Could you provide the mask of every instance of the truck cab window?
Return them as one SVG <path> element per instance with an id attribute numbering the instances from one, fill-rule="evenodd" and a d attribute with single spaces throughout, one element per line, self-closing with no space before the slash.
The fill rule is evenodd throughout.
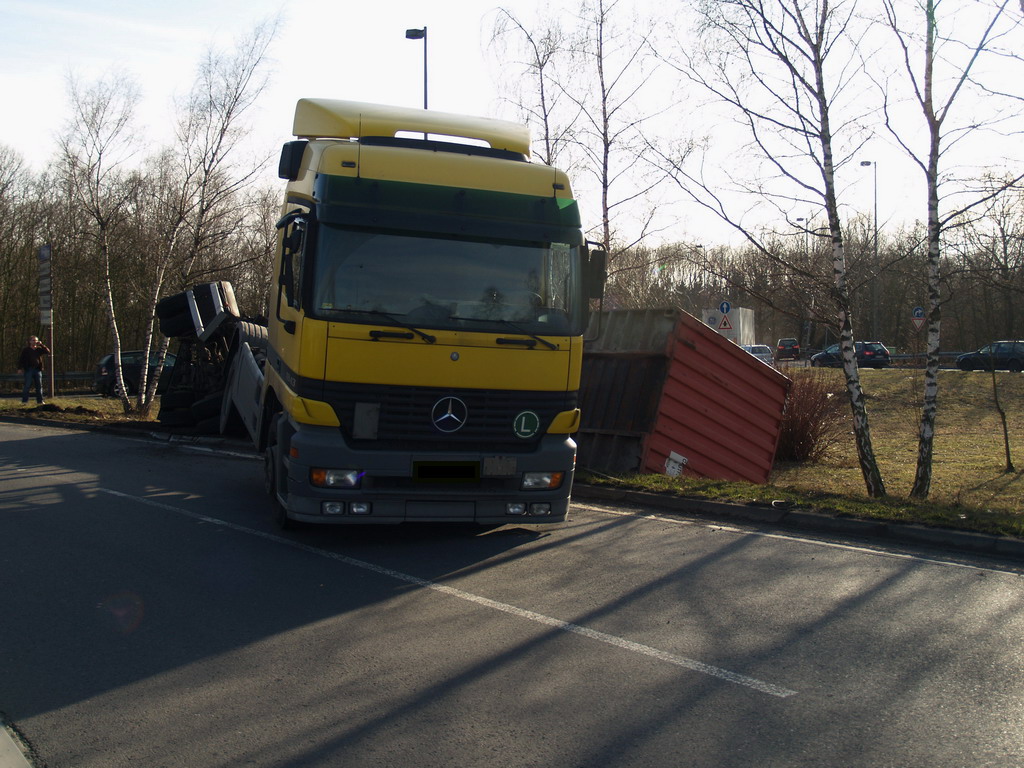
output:
<path id="1" fill-rule="evenodd" d="M 578 249 L 564 244 L 473 240 L 417 235 L 412 233 L 357 231 L 324 224 L 319 229 L 313 288 L 314 305 L 309 311 L 322 318 L 369 323 L 373 313 L 387 313 L 431 328 L 485 330 L 507 330 L 508 323 L 518 324 L 534 333 L 565 334 L 580 324 L 574 309 L 579 303 Z"/>

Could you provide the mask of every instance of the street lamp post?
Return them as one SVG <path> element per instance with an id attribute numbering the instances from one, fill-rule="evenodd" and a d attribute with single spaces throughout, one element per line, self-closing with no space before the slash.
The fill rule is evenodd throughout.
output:
<path id="1" fill-rule="evenodd" d="M 428 95 L 427 58 L 427 26 L 421 28 L 406 29 L 405 36 L 408 39 L 423 39 L 423 107 L 426 111 L 428 107 Z"/>
<path id="2" fill-rule="evenodd" d="M 871 283 L 872 323 L 872 335 L 875 340 L 880 340 L 878 325 L 878 298 L 877 294 L 879 265 L 878 258 L 879 236 L 878 213 L 878 188 L 877 184 L 878 176 L 877 171 L 878 165 L 877 161 L 866 160 L 860 162 L 860 166 L 865 167 L 871 166 L 873 170 L 873 192 L 874 202 L 873 219 L 874 237 L 873 251 L 874 259 L 873 268 L 874 272 Z"/>
<path id="3" fill-rule="evenodd" d="M 808 238 L 814 217 L 813 215 L 809 217 L 797 217 L 796 222 L 803 228 L 803 256 L 804 262 L 801 267 L 809 270 L 810 260 L 810 250 Z M 812 340 L 814 323 L 813 317 L 814 307 L 814 294 L 812 293 L 810 300 L 810 309 L 806 322 L 804 323 L 801 343 L 804 349 L 808 349 Z"/>

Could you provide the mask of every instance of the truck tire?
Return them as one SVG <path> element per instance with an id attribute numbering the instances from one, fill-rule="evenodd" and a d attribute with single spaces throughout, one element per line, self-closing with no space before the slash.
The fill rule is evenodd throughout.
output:
<path id="1" fill-rule="evenodd" d="M 161 410 L 189 409 L 192 404 L 196 401 L 196 394 L 190 390 L 173 390 L 175 391 L 166 392 L 160 397 Z"/>
<path id="2" fill-rule="evenodd" d="M 223 398 L 223 389 L 205 396 L 191 404 L 190 409 L 192 416 L 198 422 L 213 418 L 217 418 L 219 427 L 219 416 Z"/>
<path id="3" fill-rule="evenodd" d="M 180 409 L 168 410 L 161 408 L 157 418 L 160 423 L 166 426 L 173 427 L 190 427 L 194 425 L 195 421 L 187 409 Z"/>
<path id="4" fill-rule="evenodd" d="M 161 333 L 168 338 L 172 338 L 189 335 L 195 333 L 195 327 L 190 312 L 186 309 L 184 312 L 164 318 L 160 318 L 159 328 Z"/>
<path id="5" fill-rule="evenodd" d="M 196 421 L 194 428 L 195 433 L 205 435 L 212 435 L 219 434 L 220 419 L 218 414 L 217 416 Z"/>
<path id="6" fill-rule="evenodd" d="M 156 316 L 161 320 L 175 316 L 183 312 L 188 312 L 188 302 L 186 292 L 180 292 L 180 293 L 165 297 L 157 302 L 155 309 Z"/>

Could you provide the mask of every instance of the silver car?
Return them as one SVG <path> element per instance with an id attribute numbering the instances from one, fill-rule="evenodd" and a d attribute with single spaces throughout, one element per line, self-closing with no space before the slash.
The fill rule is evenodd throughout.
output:
<path id="1" fill-rule="evenodd" d="M 766 345 L 758 345 L 741 345 L 742 349 L 770 366 L 774 366 L 774 359 L 772 351 L 770 347 Z"/>

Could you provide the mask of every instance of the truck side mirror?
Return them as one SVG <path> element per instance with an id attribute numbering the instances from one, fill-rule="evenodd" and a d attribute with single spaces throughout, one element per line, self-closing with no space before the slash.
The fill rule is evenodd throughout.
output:
<path id="1" fill-rule="evenodd" d="M 303 156 L 305 149 L 308 144 L 308 140 L 296 140 L 287 142 L 283 145 L 281 155 L 279 161 L 279 178 L 285 179 L 289 181 L 296 181 L 299 176 Z"/>

